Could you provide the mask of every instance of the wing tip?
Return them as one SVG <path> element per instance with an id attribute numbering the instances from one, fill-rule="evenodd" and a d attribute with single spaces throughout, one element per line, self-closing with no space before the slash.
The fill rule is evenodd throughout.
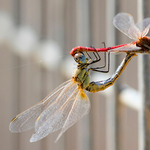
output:
<path id="1" fill-rule="evenodd" d="M 55 141 L 55 144 L 57 142 L 62 135 L 63 133 L 61 131 Z"/>
<path id="2" fill-rule="evenodd" d="M 13 133 L 17 133 L 16 129 L 15 131 L 14 128 L 13 124 L 16 119 L 16 117 L 14 117 L 10 123 L 9 126 L 9 131 Z"/>
<path id="3" fill-rule="evenodd" d="M 31 144 L 33 142 L 39 141 L 38 140 L 35 135 L 36 135 L 36 132 L 34 132 L 30 139 Z"/>

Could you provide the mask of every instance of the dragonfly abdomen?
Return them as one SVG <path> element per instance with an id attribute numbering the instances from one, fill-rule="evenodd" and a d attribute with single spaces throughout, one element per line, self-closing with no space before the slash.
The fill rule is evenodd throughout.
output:
<path id="1" fill-rule="evenodd" d="M 120 65 L 117 69 L 116 71 L 109 79 L 101 81 L 95 82 L 91 82 L 87 88 L 85 89 L 88 91 L 93 93 L 104 90 L 115 83 L 115 82 L 119 77 L 127 65 L 131 59 L 133 57 L 137 55 L 133 53 L 134 54 L 127 53 L 126 57 L 125 57 Z"/>

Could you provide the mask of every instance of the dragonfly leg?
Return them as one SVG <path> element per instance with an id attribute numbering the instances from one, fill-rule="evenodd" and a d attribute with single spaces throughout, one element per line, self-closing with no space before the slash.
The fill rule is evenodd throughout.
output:
<path id="1" fill-rule="evenodd" d="M 106 51 L 105 53 L 105 64 L 104 65 L 100 67 L 90 68 L 88 69 L 90 70 L 98 72 L 107 73 L 109 72 L 110 64 L 110 52 L 108 52 L 108 66 L 107 70 L 99 70 L 106 67 Z"/>
<path id="2" fill-rule="evenodd" d="M 95 52 L 93 52 L 94 55 L 96 59 L 92 61 L 89 63 L 87 64 L 90 65 L 94 63 L 99 62 L 101 59 L 100 55 L 99 55 L 94 46 L 91 46 L 92 49 L 93 47 Z M 91 56 L 87 53 L 89 52 L 86 52 L 90 59 L 91 60 L 92 60 Z M 95 55 L 95 53 L 96 53 L 96 54 Z"/>
<path id="3" fill-rule="evenodd" d="M 93 45 L 89 47 L 94 48 L 94 50 L 95 52 L 92 53 L 93 53 L 96 59 L 96 60 L 99 60 L 100 62 L 101 58 L 97 51 Z M 96 53 L 96 54 L 95 54 Z"/>

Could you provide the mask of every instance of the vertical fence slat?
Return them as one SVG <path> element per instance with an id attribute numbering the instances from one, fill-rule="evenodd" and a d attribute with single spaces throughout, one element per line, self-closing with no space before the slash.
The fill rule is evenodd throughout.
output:
<path id="1" fill-rule="evenodd" d="M 98 150 L 103 149 L 101 150 L 105 149 L 104 150 L 106 149 L 106 101 L 105 97 L 104 97 L 98 93 L 94 93 L 90 94 L 91 105 L 90 118 L 90 132 L 91 148 L 89 149 L 94 150 Z"/>
<path id="2" fill-rule="evenodd" d="M 58 54 L 56 60 L 59 60 L 62 55 L 64 48 L 64 0 L 57 0 L 53 1 L 45 0 L 40 2 L 42 2 L 42 25 L 41 27 L 42 39 L 45 40 L 47 39 L 51 41 L 49 42 L 55 42 L 57 45 L 58 43 L 59 50 L 59 54 L 57 53 Z M 63 82 L 63 78 L 60 72 L 61 72 L 61 69 L 58 67 L 54 68 L 56 69 L 42 69 L 42 97 L 44 97 L 51 92 L 58 86 L 55 85 L 58 85 L 62 83 Z M 62 150 L 65 149 L 65 134 L 63 134 L 59 140 L 58 139 L 57 143 L 54 143 L 56 139 L 60 132 L 60 130 L 56 132 L 49 135 L 44 139 L 42 143 L 42 147 L 48 150 L 49 148 L 57 150 L 62 149 Z M 55 50 L 55 46 L 53 50 L 54 52 Z M 53 55 L 53 52 L 50 54 Z M 54 58 L 56 56 L 55 54 Z"/>
<path id="3" fill-rule="evenodd" d="M 13 72 L 12 69 L 14 56 L 13 54 L 8 47 L 9 46 L 3 45 L 0 46 L 1 51 L 0 60 L 0 94 L 1 98 L 0 113 L 0 138 L 1 136 L 0 143 L 0 149 L 14 150 L 18 150 L 17 147 L 18 149 L 17 139 L 18 141 L 17 135 L 12 135 L 8 129 L 10 121 L 12 118 L 13 117 L 12 114 L 14 115 L 18 112 L 16 112 L 17 106 L 16 95 L 15 95 L 16 93 L 14 81 L 14 73 L 16 76 L 16 72 Z"/>
<path id="4" fill-rule="evenodd" d="M 15 0 L 16 4 L 16 5 L 13 6 L 18 10 L 14 10 L 15 12 L 15 17 L 17 25 L 19 25 L 18 27 L 24 25 L 30 26 L 32 29 L 36 31 L 36 33 L 40 34 L 40 16 L 41 13 L 40 8 L 40 0 L 36 1 L 35 0 L 31 1 L 21 1 Z M 18 68 L 19 72 L 18 85 L 18 95 L 19 113 L 20 113 L 38 102 L 39 102 L 40 98 L 38 95 L 39 99 L 34 99 L 32 93 L 33 92 L 32 89 L 36 89 L 37 91 L 37 85 L 33 84 L 32 75 L 32 71 L 35 70 L 31 68 L 34 67 L 31 65 L 26 66 L 28 67 L 22 67 Z M 29 141 L 34 131 L 35 130 L 32 130 L 27 132 L 21 133 L 18 134 L 19 140 L 19 149 L 29 149 L 27 150 L 33 149 L 40 150 L 41 148 L 41 141 L 39 141 L 35 143 L 30 143 Z M 30 55 L 26 57 L 22 57 L 18 56 L 20 60 L 20 64 L 23 65 L 32 63 L 31 55 L 29 54 Z M 23 49 L 21 48 L 17 48 L 18 52 L 21 53 Z M 27 43 L 22 43 L 22 47 L 25 47 L 26 44 L 29 44 Z M 24 49 L 25 51 L 26 52 L 32 50 L 27 48 L 28 49 Z M 39 87 L 40 80 L 37 80 L 39 81 L 35 84 L 38 84 Z M 38 90 L 37 94 L 41 93 Z M 19 40 L 18 39 L 17 44 L 19 44 Z M 24 37 L 26 36 L 25 34 Z"/>
<path id="5" fill-rule="evenodd" d="M 67 61 L 65 59 L 73 59 L 70 55 L 69 57 L 69 52 L 73 46 L 74 45 L 76 45 L 73 43 L 76 43 L 76 25 L 76 1 L 64 0 L 65 5 L 63 6 L 65 11 L 64 12 L 64 41 L 63 47 L 64 45 L 64 53 L 68 52 L 67 53 L 67 54 L 64 60 L 66 61 L 65 63 L 64 62 L 66 68 L 68 64 L 70 64 L 70 61 Z M 78 142 L 77 135 L 77 129 L 78 123 L 77 123 L 74 125 L 66 131 L 65 136 L 65 150 L 68 150 L 73 149 L 73 150 L 77 149 L 78 145 L 77 140 Z M 72 72 L 70 75 L 70 67 L 68 72 L 68 70 L 64 68 L 66 73 L 64 74 L 63 72 L 62 75 L 63 75 L 65 80 L 68 80 L 68 77 L 71 78 L 72 74 Z M 66 74 L 69 74 L 70 76 L 66 76 Z"/>
<path id="6" fill-rule="evenodd" d="M 41 73 L 42 71 L 42 83 L 41 87 L 42 93 L 42 99 L 47 96 L 51 91 L 52 93 L 54 83 L 51 81 L 55 79 L 53 79 L 52 72 L 41 68 L 42 69 Z M 52 134 L 48 135 L 47 137 L 43 139 L 42 144 L 42 148 L 46 150 L 48 150 L 50 148 L 55 150 L 55 146 L 54 142 L 55 140 L 53 132 Z M 48 86 L 49 84 L 49 88 Z M 48 78 L 49 77 L 51 78 Z M 57 146 L 57 143 L 56 144 Z"/>
<path id="7" fill-rule="evenodd" d="M 0 10 L 5 12 L 12 13 L 13 13 L 13 5 L 12 5 L 14 1 L 15 0 L 5 0 L 7 1 L 0 0 Z"/>
<path id="8" fill-rule="evenodd" d="M 51 1 L 47 0 L 47 11 L 46 11 L 47 13 L 45 17 L 46 19 L 46 35 L 47 33 L 46 38 L 47 38 L 54 41 L 59 43 L 62 48 L 64 48 L 64 42 L 65 38 L 64 31 L 64 22 L 66 21 L 64 21 L 66 17 L 64 13 L 65 13 L 65 7 L 64 9 L 65 4 L 65 0 L 59 0 Z"/>
<path id="9" fill-rule="evenodd" d="M 27 25 L 31 27 L 35 32 L 36 30 L 37 35 L 40 35 L 40 37 L 42 33 L 41 32 L 41 23 L 42 25 L 41 20 L 42 22 L 41 17 L 41 5 L 42 1 L 40 0 L 25 0 L 27 1 L 21 0 L 19 3 L 20 13 L 19 11 L 20 22 L 18 22 L 22 25 Z"/>
<path id="10" fill-rule="evenodd" d="M 27 66 L 18 68 L 19 70 L 19 89 L 18 88 L 19 94 L 18 92 L 19 97 L 19 101 L 18 102 L 20 106 L 19 107 L 19 113 L 20 113 L 25 110 L 31 107 L 40 101 L 40 97 L 39 95 L 41 90 L 36 88 L 39 87 L 40 87 L 40 81 L 39 76 L 37 82 L 34 82 L 33 78 L 35 79 L 38 77 L 33 73 L 32 75 L 32 71 L 34 71 L 36 72 L 33 67 L 35 65 L 29 65 Z M 41 148 L 41 141 L 39 141 L 35 143 L 31 143 L 29 142 L 30 138 L 32 135 L 34 131 L 34 129 L 26 132 L 20 133 L 19 134 L 19 149 L 26 150 L 26 149 L 30 150 L 33 149 L 40 150 Z M 33 63 L 32 62 L 31 56 L 26 58 L 20 58 L 20 65 L 29 64 Z M 33 93 L 35 89 L 37 93 L 34 96 Z M 39 75 L 39 72 L 37 72 L 37 75 Z M 35 97 L 38 95 L 38 98 Z"/>
<path id="11" fill-rule="evenodd" d="M 107 97 L 107 101 L 106 124 L 107 125 L 106 128 L 106 149 L 109 150 L 117 150 L 116 132 L 116 87 L 117 86 L 113 85 L 113 90 L 112 95 Z M 110 46 L 115 45 L 116 43 L 115 29 L 112 24 L 113 19 L 115 15 L 116 1 L 117 0 L 107 0 L 106 3 L 106 12 L 107 10 L 106 17 L 106 34 L 107 44 Z M 111 56 L 111 72 L 114 72 L 116 68 L 115 58 Z"/>
<path id="12" fill-rule="evenodd" d="M 150 101 L 149 103 L 150 97 L 150 91 L 149 69 L 149 62 L 150 64 L 149 56 L 143 54 L 143 56 L 140 56 L 138 60 L 139 62 L 139 88 L 141 95 L 142 103 L 142 107 L 139 112 L 139 149 L 142 150 L 149 150 L 150 148 L 150 116 Z"/>
<path id="13" fill-rule="evenodd" d="M 142 104 L 142 108 L 139 111 L 139 150 L 149 150 L 150 148 L 150 111 L 150 75 L 150 60 L 149 55 L 146 55 L 142 54 L 138 59 L 138 71 L 139 77 L 138 75 L 139 81 L 139 91 L 141 95 Z M 142 1 L 143 0 L 138 0 L 138 20 L 142 20 L 143 18 L 150 17 L 150 13 L 149 9 L 150 3 L 148 0 Z"/>
<path id="14" fill-rule="evenodd" d="M 79 45 L 88 46 L 90 43 L 90 16 L 89 1 L 87 0 L 76 0 L 76 8 L 77 22 L 76 26 L 77 28 L 77 45 Z M 79 125 L 78 131 L 77 135 L 78 145 L 77 149 L 80 150 L 89 150 L 90 148 L 90 143 L 89 126 L 89 115 L 88 115 L 82 119 L 79 123 L 78 125 Z"/>
<path id="15" fill-rule="evenodd" d="M 41 68 L 42 83 L 41 86 L 42 97 L 41 99 L 45 98 L 48 94 L 52 92 L 57 86 L 55 85 L 59 85 L 61 81 L 62 83 L 62 78 L 57 76 L 60 74 L 57 71 L 45 69 L 46 68 Z M 51 148 L 52 149 L 57 150 L 61 149 L 62 150 L 66 149 L 64 147 L 64 133 L 61 137 L 57 142 L 56 144 L 55 141 L 60 132 L 60 130 L 56 132 L 50 134 L 42 140 L 42 144 L 41 149 L 48 150 Z"/>

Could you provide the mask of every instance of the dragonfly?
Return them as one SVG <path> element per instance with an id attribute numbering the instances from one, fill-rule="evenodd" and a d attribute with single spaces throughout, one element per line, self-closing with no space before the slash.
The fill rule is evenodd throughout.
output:
<path id="1" fill-rule="evenodd" d="M 128 53 L 121 63 L 120 65 L 112 76 L 106 80 L 99 81 L 95 82 L 90 80 L 90 74 L 89 76 L 90 71 L 95 71 L 107 73 L 109 70 L 109 65 L 107 70 L 100 70 L 106 66 L 104 65 L 99 67 L 93 68 L 90 65 L 100 61 L 101 59 L 97 52 L 94 54 L 95 58 L 93 59 L 89 56 L 82 52 L 77 52 L 74 56 L 74 60 L 77 62 L 77 66 L 73 74 L 71 79 L 63 83 L 59 86 L 40 102 L 28 109 L 14 117 L 11 122 L 8 129 L 12 132 L 21 132 L 26 131 L 32 129 L 36 129 L 31 138 L 29 142 L 35 142 L 44 138 L 49 134 L 58 130 L 61 130 L 55 142 L 59 139 L 64 132 L 73 125 L 84 116 L 87 115 L 90 109 L 90 101 L 86 93 L 86 91 L 94 93 L 100 91 L 104 90 L 114 84 L 114 83 L 119 77 L 127 65 L 131 58 L 136 55 Z M 107 57 L 109 58 L 108 63 L 111 57 Z"/>
<path id="2" fill-rule="evenodd" d="M 148 34 L 150 26 L 150 18 L 146 18 L 143 20 L 135 24 L 134 21 L 133 17 L 130 14 L 126 13 L 119 13 L 114 17 L 113 22 L 114 26 L 119 30 L 130 38 L 134 40 L 134 41 L 128 44 L 124 44 L 111 47 L 103 48 L 96 48 L 96 51 L 99 52 L 105 52 L 109 51 L 114 52 L 127 52 L 144 53 L 150 53 L 150 37 L 146 36 Z M 76 52 L 80 51 L 84 51 L 93 52 L 95 49 L 91 47 L 85 47 L 80 46 L 73 48 L 70 53 L 73 57 L 74 56 Z"/>

